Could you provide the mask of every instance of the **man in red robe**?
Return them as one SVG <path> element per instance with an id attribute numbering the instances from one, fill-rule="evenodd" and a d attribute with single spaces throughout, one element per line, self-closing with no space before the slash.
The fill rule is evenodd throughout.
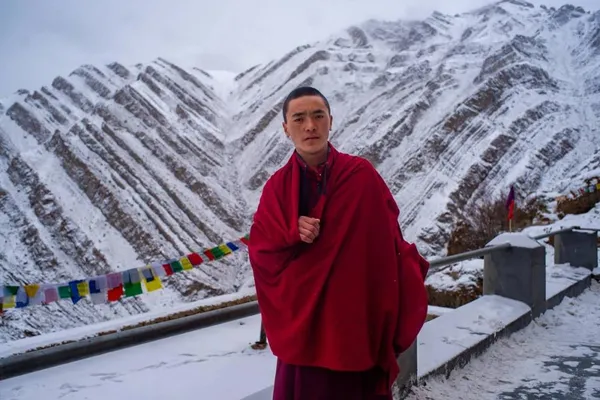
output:
<path id="1" fill-rule="evenodd" d="M 249 252 L 262 319 L 269 344 L 277 360 L 273 400 L 386 400 L 392 398 L 391 387 L 399 372 L 397 356 L 411 345 L 425 322 L 427 311 L 427 296 L 424 282 L 429 266 L 414 245 L 404 241 L 398 222 L 399 210 L 389 189 L 374 167 L 365 159 L 339 152 L 328 142 L 332 119 L 329 102 L 317 89 L 303 86 L 290 92 L 283 105 L 283 129 L 296 148 L 285 166 L 278 170 L 265 184 L 250 233 Z"/>

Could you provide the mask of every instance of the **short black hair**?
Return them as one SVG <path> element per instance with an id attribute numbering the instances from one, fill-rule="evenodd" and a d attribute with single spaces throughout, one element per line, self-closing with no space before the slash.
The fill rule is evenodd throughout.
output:
<path id="1" fill-rule="evenodd" d="M 331 114 L 330 104 L 327 99 L 320 91 L 315 88 L 308 86 L 303 86 L 295 89 L 290 92 L 284 101 L 282 110 L 284 122 L 288 122 L 287 121 L 286 115 L 289 107 L 289 103 L 293 100 L 301 97 L 308 96 L 318 96 L 322 98 L 326 106 L 329 113 Z"/>

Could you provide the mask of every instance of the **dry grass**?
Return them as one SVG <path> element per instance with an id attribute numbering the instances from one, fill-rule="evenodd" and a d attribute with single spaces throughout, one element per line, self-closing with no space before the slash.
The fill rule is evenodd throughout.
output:
<path id="1" fill-rule="evenodd" d="M 444 290 L 428 285 L 427 286 L 427 290 L 429 298 L 429 305 L 450 308 L 457 308 L 477 299 L 482 296 L 483 290 L 483 280 L 478 278 L 477 285 L 460 286 L 451 290 Z"/>
<path id="2" fill-rule="evenodd" d="M 562 201 L 558 203 L 556 210 L 558 216 L 562 219 L 565 215 L 570 214 L 582 214 L 586 213 L 595 207 L 595 206 L 600 200 L 600 191 L 590 193 L 586 193 L 575 198 L 570 198 Z"/>
<path id="3" fill-rule="evenodd" d="M 509 227 L 505 205 L 507 195 L 503 194 L 496 199 L 484 198 L 478 203 L 459 217 L 460 221 L 451 232 L 447 247 L 447 254 L 452 255 L 482 248 L 500 233 L 508 231 Z M 543 199 L 532 198 L 524 203 L 517 202 L 517 206 L 514 211 L 513 231 L 517 231 L 537 223 L 545 223 L 543 215 L 548 211 Z"/>
<path id="4" fill-rule="evenodd" d="M 428 314 L 426 318 L 426 322 L 430 321 L 440 316 L 437 315 L 431 314 Z"/>
<path id="5" fill-rule="evenodd" d="M 69 341 L 64 341 L 43 346 L 42 346 L 32 349 L 27 350 L 23 353 L 29 353 L 34 351 L 41 350 L 58 346 L 70 343 L 73 343 L 77 341 L 75 340 L 67 340 Z"/>

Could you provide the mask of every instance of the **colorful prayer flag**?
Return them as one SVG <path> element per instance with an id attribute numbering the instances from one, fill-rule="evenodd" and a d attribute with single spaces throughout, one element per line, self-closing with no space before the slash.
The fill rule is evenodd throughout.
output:
<path id="1" fill-rule="evenodd" d="M 71 298 L 71 290 L 70 286 L 68 286 L 62 285 L 58 287 L 58 293 L 60 298 L 63 299 Z"/>
<path id="2" fill-rule="evenodd" d="M 163 264 L 163 267 L 165 271 L 166 276 L 169 276 L 174 274 L 173 268 L 172 268 L 170 264 L 166 263 L 167 264 Z"/>
<path id="3" fill-rule="evenodd" d="M 124 284 L 125 297 L 130 297 L 140 295 L 143 293 L 141 282 L 138 282 L 134 283 L 130 282 Z"/>
<path id="4" fill-rule="evenodd" d="M 4 296 L 3 299 L 2 304 L 3 302 L 3 309 L 7 309 L 16 308 L 16 296 L 12 295 L 8 295 L 10 296 Z"/>
<path id="5" fill-rule="evenodd" d="M 166 275 L 166 272 L 163 266 L 159 263 L 153 263 L 152 266 L 153 271 L 155 276 L 162 277 Z"/>
<path id="6" fill-rule="evenodd" d="M 29 302 L 29 297 L 28 297 L 24 287 L 19 287 L 19 289 L 16 296 L 16 308 L 23 308 L 27 306 Z"/>
<path id="7" fill-rule="evenodd" d="M 141 271 L 143 277 L 146 281 L 150 281 L 154 280 L 154 276 L 151 267 L 145 267 L 147 268 L 143 268 Z"/>
<path id="8" fill-rule="evenodd" d="M 215 260 L 216 257 L 215 256 L 212 252 L 211 249 L 208 249 L 204 251 L 203 254 L 205 254 L 209 259 L 211 261 Z"/>
<path id="9" fill-rule="evenodd" d="M 176 273 L 183 271 L 183 267 L 179 261 L 180 260 L 173 260 L 170 264 L 171 267 L 173 272 Z"/>
<path id="10" fill-rule="evenodd" d="M 25 285 L 25 290 L 29 298 L 34 298 L 38 292 L 39 288 L 39 285 L 37 284 L 31 284 L 29 285 Z"/>
<path id="11" fill-rule="evenodd" d="M 162 284 L 160 279 L 159 277 L 154 275 L 151 267 L 142 270 L 142 274 L 144 278 L 144 282 L 148 292 L 152 292 L 158 290 L 162 288 Z"/>
<path id="12" fill-rule="evenodd" d="M 107 293 L 107 298 L 109 302 L 112 302 L 117 301 L 122 297 L 124 292 L 122 283 L 121 284 L 117 286 L 108 290 Z"/>
<path id="13" fill-rule="evenodd" d="M 97 305 L 98 304 L 102 304 L 106 303 L 106 293 L 105 293 L 101 291 L 100 292 L 90 293 L 90 298 L 93 304 Z"/>
<path id="14" fill-rule="evenodd" d="M 199 254 L 195 253 L 190 253 L 192 254 L 188 254 L 187 257 L 194 267 L 202 264 L 203 263 L 203 259 L 202 258 Z"/>
<path id="15" fill-rule="evenodd" d="M 58 301 L 59 297 L 58 291 L 57 287 L 51 285 L 45 288 L 44 289 L 44 298 L 45 296 L 44 303 L 46 304 L 50 304 L 50 303 Z"/>
<path id="16" fill-rule="evenodd" d="M 214 255 L 215 259 L 219 259 L 223 257 L 225 255 L 222 250 L 219 246 L 217 246 L 210 249 L 210 250 L 213 255 Z"/>
<path id="17" fill-rule="evenodd" d="M 88 296 L 90 294 L 88 282 L 84 280 L 77 282 L 77 287 L 79 295 L 82 297 Z"/>
<path id="18" fill-rule="evenodd" d="M 122 273 L 116 272 L 118 273 L 111 273 L 106 276 L 107 280 L 107 288 L 110 289 L 116 288 L 122 285 L 123 281 Z"/>
<path id="19" fill-rule="evenodd" d="M 231 249 L 225 244 L 223 244 L 218 246 L 217 246 L 221 251 L 224 254 L 222 255 L 227 255 L 232 253 Z"/>
<path id="20" fill-rule="evenodd" d="M 100 285 L 99 285 L 97 280 L 95 279 L 90 279 L 89 282 L 89 290 L 90 294 L 94 294 L 101 293 Z"/>
<path id="21" fill-rule="evenodd" d="M 3 295 L 4 297 L 15 296 L 18 292 L 19 286 L 4 286 Z"/>
<path id="22" fill-rule="evenodd" d="M 182 257 L 180 260 L 183 270 L 189 270 L 193 269 L 193 266 L 189 259 L 186 257 Z"/>
<path id="23" fill-rule="evenodd" d="M 79 287 L 78 285 L 83 281 L 81 280 L 74 280 L 69 282 L 69 286 L 71 295 L 71 299 L 74 304 L 76 304 L 82 297 L 79 293 Z"/>
<path id="24" fill-rule="evenodd" d="M 140 273 L 138 268 L 133 268 L 126 271 L 129 275 L 129 282 L 134 283 L 140 283 L 141 281 Z"/>
<path id="25" fill-rule="evenodd" d="M 41 305 L 44 301 L 44 292 L 40 289 L 40 285 L 38 284 L 33 284 L 31 285 L 26 285 L 25 288 L 28 298 L 28 305 Z"/>
<path id="26" fill-rule="evenodd" d="M 233 243 L 235 242 L 229 242 L 226 244 L 229 248 L 230 249 L 234 252 L 238 250 L 240 248 Z"/>

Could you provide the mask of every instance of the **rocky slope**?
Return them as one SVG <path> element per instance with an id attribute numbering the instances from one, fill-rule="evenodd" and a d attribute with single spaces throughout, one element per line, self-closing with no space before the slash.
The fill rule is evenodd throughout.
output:
<path id="1" fill-rule="evenodd" d="M 297 85 L 312 84 L 329 96 L 334 116 L 333 142 L 340 150 L 367 156 L 387 180 L 401 208 L 401 222 L 407 236 L 427 255 L 442 255 L 451 227 L 481 195 L 498 193 L 514 183 L 519 194 L 558 192 L 584 177 L 600 163 L 600 14 L 569 6 L 553 10 L 519 1 L 505 1 L 455 17 L 436 13 L 423 21 L 368 21 L 322 41 L 296 48 L 280 59 L 254 67 L 231 79 L 189 66 L 176 66 L 161 58 L 147 65 L 84 66 L 38 90 L 23 90 L 0 103 L 0 282 L 55 282 L 138 266 L 201 249 L 246 234 L 262 186 L 270 174 L 287 160 L 292 147 L 281 132 L 281 107 L 284 96 Z M 236 290 L 251 277 L 243 253 L 226 260 L 169 279 L 165 290 L 118 304 L 92 306 L 86 301 L 74 306 L 65 300 L 48 307 L 33 307 L 6 312 L 0 325 L 0 339 L 19 338 L 27 328 L 32 334 L 98 321 Z"/>

